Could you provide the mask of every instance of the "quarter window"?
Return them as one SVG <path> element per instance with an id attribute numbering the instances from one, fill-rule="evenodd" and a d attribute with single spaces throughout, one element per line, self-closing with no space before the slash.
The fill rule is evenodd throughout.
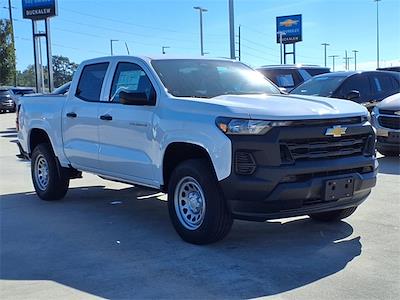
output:
<path id="1" fill-rule="evenodd" d="M 81 75 L 76 92 L 76 96 L 81 99 L 87 101 L 95 102 L 100 100 L 101 91 L 104 79 L 109 63 L 97 63 L 99 64 L 86 65 L 83 69 Z"/>

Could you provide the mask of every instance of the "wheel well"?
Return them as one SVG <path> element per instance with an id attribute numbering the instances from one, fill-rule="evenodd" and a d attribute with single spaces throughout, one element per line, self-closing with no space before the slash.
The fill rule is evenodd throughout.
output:
<path id="1" fill-rule="evenodd" d="M 36 129 L 32 129 L 30 136 L 29 142 L 29 146 L 30 154 L 30 156 L 36 146 L 39 144 L 44 143 L 48 143 L 51 147 L 51 143 L 49 138 L 47 134 L 44 130 L 35 128 Z"/>
<path id="2" fill-rule="evenodd" d="M 168 146 L 165 152 L 163 162 L 163 175 L 164 183 L 162 189 L 165 190 L 167 189 L 170 177 L 173 171 L 176 166 L 184 161 L 191 159 L 195 159 L 202 158 L 207 159 L 211 167 L 213 166 L 211 159 L 207 151 L 203 147 L 193 144 L 181 142 L 176 142 L 178 143 L 173 143 Z"/>

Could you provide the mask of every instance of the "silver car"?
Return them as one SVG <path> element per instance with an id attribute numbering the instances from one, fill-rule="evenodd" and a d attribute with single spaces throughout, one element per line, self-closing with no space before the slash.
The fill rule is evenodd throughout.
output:
<path id="1" fill-rule="evenodd" d="M 385 99 L 378 104 L 373 110 L 371 115 L 372 117 L 372 123 L 376 130 L 377 134 L 377 150 L 382 154 L 386 156 L 398 156 L 400 153 L 400 92 Z"/>

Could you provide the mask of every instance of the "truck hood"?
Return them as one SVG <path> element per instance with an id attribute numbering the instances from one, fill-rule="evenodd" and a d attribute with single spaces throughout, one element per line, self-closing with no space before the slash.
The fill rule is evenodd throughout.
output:
<path id="1" fill-rule="evenodd" d="M 400 111 L 400 92 L 382 100 L 378 105 L 377 105 L 379 109 L 394 111 Z"/>
<path id="2" fill-rule="evenodd" d="M 351 101 L 338 99 L 312 96 L 286 95 L 263 95 L 224 95 L 215 97 L 211 99 L 202 99 L 201 102 L 206 102 L 223 106 L 232 113 L 240 115 L 247 114 L 250 118 L 255 119 L 288 120 L 301 119 L 309 119 L 332 118 L 368 115 L 367 109 L 361 105 Z"/>

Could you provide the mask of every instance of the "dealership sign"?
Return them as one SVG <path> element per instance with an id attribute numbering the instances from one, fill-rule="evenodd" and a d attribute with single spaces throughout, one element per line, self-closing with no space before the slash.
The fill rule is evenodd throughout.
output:
<path id="1" fill-rule="evenodd" d="M 281 16 L 276 18 L 276 25 L 277 43 L 280 43 L 280 36 L 282 36 L 282 43 L 287 44 L 295 43 L 301 41 L 302 41 L 302 15 L 293 15 L 289 16 Z"/>
<path id="2" fill-rule="evenodd" d="M 36 20 L 44 19 L 58 15 L 57 14 L 57 0 L 22 0 L 23 18 L 31 19 Z"/>

